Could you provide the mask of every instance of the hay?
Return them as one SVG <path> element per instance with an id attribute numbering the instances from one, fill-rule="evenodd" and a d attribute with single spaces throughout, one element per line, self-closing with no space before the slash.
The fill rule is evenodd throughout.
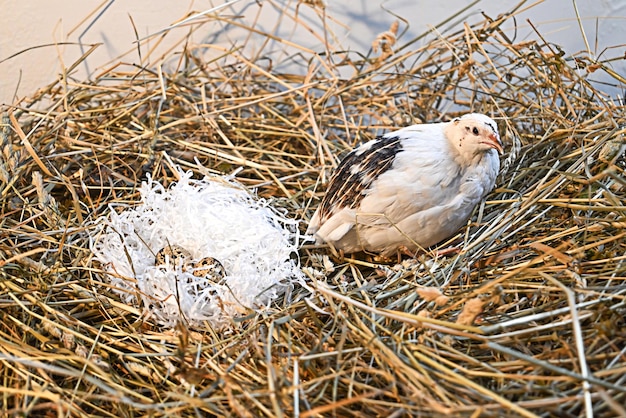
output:
<path id="1" fill-rule="evenodd" d="M 617 416 L 626 414 L 626 290 L 624 108 L 588 79 L 594 71 L 606 71 L 622 89 L 625 82 L 608 65 L 584 55 L 568 57 L 546 41 L 519 41 L 503 27 L 514 25 L 515 11 L 450 33 L 404 44 L 394 31 L 372 38 L 383 55 L 360 56 L 335 47 L 332 34 L 315 32 L 311 35 L 327 42 L 322 55 L 226 17 L 208 16 L 205 23 L 219 20 L 226 32 L 237 25 L 258 49 L 184 44 L 169 57 L 170 67 L 112 66 L 87 83 L 73 80 L 70 74 L 6 110 L 2 133 L 2 222 L 0 231 L 2 408 L 7 414 L 75 416 L 443 416 Z M 462 251 L 441 258 L 433 251 L 395 266 L 379 266 L 363 260 L 329 260 L 326 248 L 303 247 L 299 253 L 308 281 L 264 312 L 235 321 L 227 333 L 210 328 L 164 330 L 145 318 L 139 308 L 122 302 L 88 248 L 89 222 L 107 213 L 107 205 L 139 201 L 139 186 L 148 174 L 166 185 L 176 180 L 176 166 L 197 173 L 229 174 L 242 167 L 236 178 L 297 218 L 308 219 L 319 202 L 328 176 L 340 156 L 357 143 L 401 124 L 447 119 L 472 109 L 497 118 L 508 152 L 498 186 L 465 229 L 439 248 L 457 245 Z M 304 73 L 277 71 L 271 58 L 307 64 Z M 302 25 L 298 11 L 285 7 L 282 17 Z M 318 2 L 306 6 L 324 15 Z"/>

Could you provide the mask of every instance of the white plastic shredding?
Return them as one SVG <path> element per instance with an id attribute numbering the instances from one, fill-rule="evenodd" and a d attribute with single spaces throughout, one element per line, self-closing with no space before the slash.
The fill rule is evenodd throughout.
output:
<path id="1" fill-rule="evenodd" d="M 135 206 L 110 207 L 109 214 L 97 220 L 91 236 L 91 250 L 107 272 L 108 278 L 125 303 L 141 305 L 158 324 L 165 327 L 172 327 L 182 320 L 192 326 L 201 326 L 206 321 L 217 327 L 225 326 L 233 318 L 267 306 L 290 286 L 292 280 L 302 277 L 297 252 L 300 237 L 297 222 L 271 206 L 267 200 L 256 198 L 230 177 L 207 176 L 200 180 L 193 180 L 191 172 L 181 173 L 181 179 L 166 190 L 159 182 L 149 178 L 140 188 L 141 201 Z M 155 266 L 155 255 L 161 248 L 173 244 L 180 245 L 189 251 L 195 260 L 211 256 L 222 262 L 226 272 L 225 278 L 218 282 L 182 271 L 180 265 Z"/>

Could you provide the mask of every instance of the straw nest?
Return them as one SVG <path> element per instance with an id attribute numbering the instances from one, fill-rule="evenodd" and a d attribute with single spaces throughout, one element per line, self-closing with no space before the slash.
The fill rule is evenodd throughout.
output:
<path id="1" fill-rule="evenodd" d="M 609 66 L 586 55 L 568 57 L 538 34 L 538 41 L 516 40 L 514 12 L 452 32 L 400 44 L 397 26 L 371 40 L 375 48 L 368 57 L 342 51 L 327 33 L 311 33 L 327 43 L 320 53 L 213 14 L 203 18 L 205 23 L 220 21 L 226 31 L 237 25 L 256 48 L 182 44 L 167 57 L 168 66 L 115 66 L 98 74 L 89 82 L 76 82 L 69 73 L 20 103 L 5 108 L 2 124 L 1 322 L 2 408 L 8 414 L 75 416 L 443 416 L 625 416 L 626 395 L 626 245 L 624 108 L 587 79 L 595 71 L 608 73 L 622 89 L 625 82 Z M 498 186 L 464 229 L 438 248 L 459 247 L 459 252 L 439 257 L 434 250 L 396 265 L 377 265 L 368 260 L 334 259 L 326 248 L 302 247 L 299 258 L 307 280 L 266 310 L 235 320 L 227 330 L 180 325 L 167 331 L 146 320 L 141 308 L 123 303 L 88 249 L 89 222 L 106 213 L 108 203 L 138 201 L 138 187 L 148 174 L 166 185 L 176 181 L 177 169 L 224 174 L 243 166 L 236 179 L 302 221 L 301 231 L 321 198 L 329 173 L 348 149 L 394 127 L 422 121 L 446 120 L 472 109 L 496 117 L 508 151 Z M 272 53 L 305 70 L 278 71 Z M 284 10 L 283 18 L 304 25 L 293 10 Z M 324 15 L 315 1 L 307 6 Z"/>

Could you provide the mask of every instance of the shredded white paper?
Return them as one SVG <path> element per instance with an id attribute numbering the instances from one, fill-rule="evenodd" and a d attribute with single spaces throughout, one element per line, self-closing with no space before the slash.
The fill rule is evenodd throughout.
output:
<path id="1" fill-rule="evenodd" d="M 290 286 L 291 280 L 302 277 L 297 256 L 297 247 L 300 240 L 297 222 L 269 205 L 268 201 L 256 198 L 229 177 L 206 176 L 201 180 L 193 180 L 191 172 L 181 173 L 181 179 L 167 190 L 151 177 L 141 185 L 141 202 L 135 206 L 110 207 L 110 213 L 96 221 L 97 226 L 91 236 L 91 248 L 96 258 L 105 268 L 112 285 L 126 303 L 142 305 L 159 325 L 172 328 L 180 319 L 192 326 L 201 326 L 204 321 L 210 321 L 213 326 L 220 327 L 230 322 L 233 317 L 244 315 L 267 306 Z M 226 272 L 223 280 L 215 281 L 205 277 L 197 277 L 174 264 L 155 266 L 155 254 L 166 245 L 179 245 L 190 252 L 194 261 L 206 257 L 213 257 L 221 262 Z"/>

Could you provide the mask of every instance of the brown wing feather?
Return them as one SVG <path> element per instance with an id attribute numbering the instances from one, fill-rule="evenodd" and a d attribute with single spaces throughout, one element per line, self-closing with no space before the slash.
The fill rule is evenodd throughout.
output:
<path id="1" fill-rule="evenodd" d="M 401 140 L 396 136 L 383 136 L 370 143 L 353 150 L 342 160 L 334 173 L 331 177 L 327 191 L 320 205 L 319 213 L 321 225 L 337 211 L 343 208 L 354 208 L 358 206 L 373 182 L 383 173 L 391 167 L 396 156 L 402 149 Z"/>

